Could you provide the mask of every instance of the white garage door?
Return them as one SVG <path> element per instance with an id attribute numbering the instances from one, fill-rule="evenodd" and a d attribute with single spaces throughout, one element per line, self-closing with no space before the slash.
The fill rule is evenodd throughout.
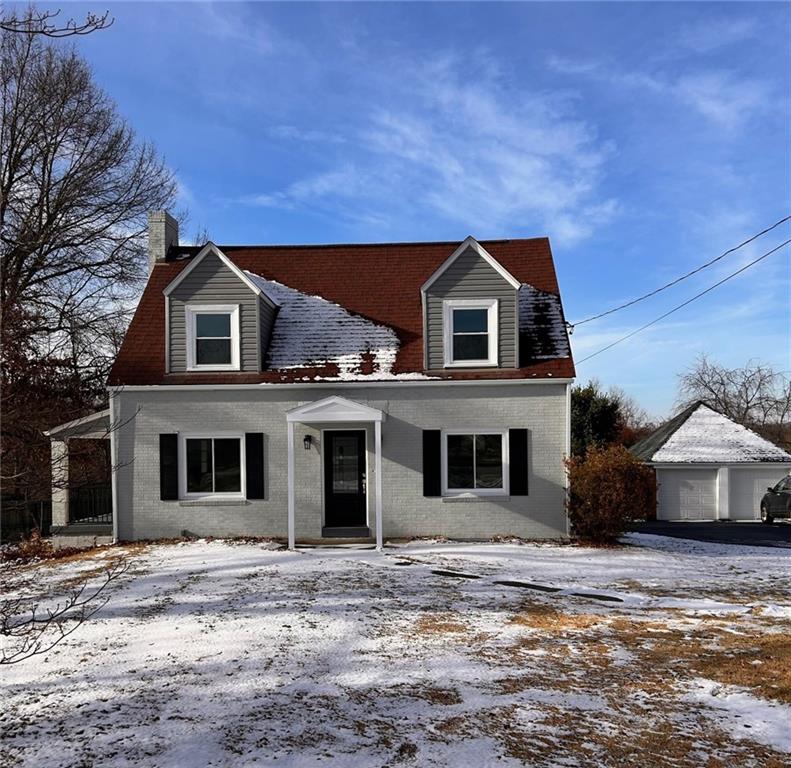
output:
<path id="1" fill-rule="evenodd" d="M 785 467 L 768 468 L 764 467 L 732 469 L 729 472 L 730 497 L 729 502 L 729 518 L 736 520 L 751 520 L 760 518 L 760 501 L 769 486 L 773 486 L 789 472 L 791 468 Z"/>
<path id="2" fill-rule="evenodd" d="M 716 469 L 666 469 L 657 471 L 658 493 L 658 519 L 669 520 L 716 520 Z"/>

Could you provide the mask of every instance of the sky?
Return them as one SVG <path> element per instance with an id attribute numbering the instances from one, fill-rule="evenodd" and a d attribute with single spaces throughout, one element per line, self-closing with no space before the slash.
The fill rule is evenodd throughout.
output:
<path id="1" fill-rule="evenodd" d="M 75 42 L 138 136 L 155 144 L 178 176 L 181 206 L 190 212 L 181 242 L 192 242 L 203 229 L 217 243 L 309 243 L 479 239 L 549 236 L 568 320 L 574 323 L 649 291 L 722 253 L 791 212 L 791 5 L 778 3 L 346 3 L 110 3 L 113 27 Z M 757 358 L 785 371 L 791 370 L 791 245 L 653 327 L 578 366 L 578 378 L 624 389 L 655 418 L 670 414 L 676 399 L 677 377 L 703 353 L 732 368 Z M 672 308 L 791 236 L 790 222 L 653 299 L 576 329 L 571 340 L 578 361 Z M 109 5 L 69 4 L 63 11 L 74 17 Z"/>

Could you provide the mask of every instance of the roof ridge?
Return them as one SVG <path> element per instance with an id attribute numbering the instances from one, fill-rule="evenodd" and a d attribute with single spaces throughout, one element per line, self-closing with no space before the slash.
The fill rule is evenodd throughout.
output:
<path id="1" fill-rule="evenodd" d="M 457 240 L 428 240 L 376 242 L 297 243 L 228 244 L 216 246 L 222 250 L 260 249 L 321 249 L 344 248 L 380 248 L 418 246 L 446 246 L 457 245 L 463 242 L 465 238 Z M 548 241 L 548 235 L 526 238 L 493 238 L 476 240 L 480 243 L 522 243 L 542 241 Z M 175 251 L 199 251 L 205 245 L 196 245 L 178 244 L 170 247 Z"/>
<path id="2" fill-rule="evenodd" d="M 759 433 L 750 427 L 730 417 L 702 400 L 698 400 L 696 407 L 701 405 L 705 407 L 729 421 L 745 430 L 761 440 L 791 456 L 791 454 L 783 448 Z"/>
<path id="3" fill-rule="evenodd" d="M 646 461 L 651 461 L 652 457 L 657 453 L 700 406 L 701 405 L 706 405 L 702 400 L 698 400 L 662 424 L 655 430 L 634 445 L 629 449 L 636 457 L 641 458 Z M 650 454 L 644 457 L 639 455 L 645 447 L 652 447 Z M 654 446 L 651 441 L 658 437 L 660 442 Z"/>

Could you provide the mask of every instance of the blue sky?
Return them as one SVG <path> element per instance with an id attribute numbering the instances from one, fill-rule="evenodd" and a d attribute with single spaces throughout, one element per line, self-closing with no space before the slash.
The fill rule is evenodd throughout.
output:
<path id="1" fill-rule="evenodd" d="M 192 216 L 183 239 L 192 239 L 201 226 L 219 243 L 336 242 L 550 236 L 569 320 L 576 321 L 651 289 L 713 257 L 791 211 L 791 53 L 791 5 L 775 3 L 586 3 L 566 3 L 112 4 L 113 28 L 77 41 L 99 81 L 142 137 L 153 141 L 179 176 L 182 201 Z M 677 375 L 703 351 L 733 367 L 758 357 L 784 370 L 791 370 L 791 246 L 671 318 L 579 367 L 579 376 L 622 387 L 654 415 L 663 416 L 673 407 Z M 791 223 L 653 300 L 577 329 L 572 342 L 578 359 L 658 315 L 790 236 Z M 69 3 L 65 12 L 77 16 L 94 6 Z"/>

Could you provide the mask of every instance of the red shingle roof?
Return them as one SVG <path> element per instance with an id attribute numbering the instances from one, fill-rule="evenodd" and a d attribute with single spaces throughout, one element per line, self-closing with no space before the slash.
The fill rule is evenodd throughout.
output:
<path id="1" fill-rule="evenodd" d="M 219 246 L 223 253 L 239 267 L 308 294 L 318 295 L 376 323 L 388 326 L 398 335 L 400 346 L 393 370 L 395 374 L 423 372 L 422 309 L 420 287 L 460 244 L 453 242 L 308 246 Z M 165 307 L 163 290 L 190 262 L 199 249 L 179 248 L 173 260 L 155 264 L 108 380 L 109 385 L 151 385 L 162 384 L 287 382 L 305 378 L 305 369 L 280 371 L 266 370 L 256 373 L 210 373 L 165 374 Z M 481 245 L 518 280 L 545 292 L 560 295 L 548 238 L 482 241 Z M 566 378 L 575 376 L 571 357 L 532 361 L 517 369 L 454 370 L 430 373 L 448 379 Z M 328 368 L 309 372 L 314 376 L 333 376 L 334 370 Z"/>

